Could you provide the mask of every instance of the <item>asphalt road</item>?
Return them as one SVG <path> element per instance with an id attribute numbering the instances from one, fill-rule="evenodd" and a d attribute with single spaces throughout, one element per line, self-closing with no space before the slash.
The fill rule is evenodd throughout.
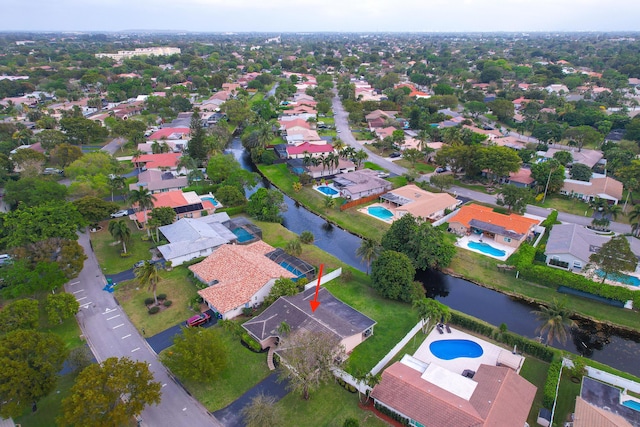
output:
<path id="1" fill-rule="evenodd" d="M 369 160 L 398 175 L 402 175 L 406 173 L 407 169 L 394 163 L 388 158 L 377 155 L 369 150 L 360 142 L 353 137 L 348 124 L 348 114 L 344 109 L 338 96 L 334 89 L 334 96 L 332 100 L 335 117 L 335 121 L 336 129 L 340 130 L 340 138 L 348 145 L 358 149 L 364 149 L 369 156 Z M 454 186 L 447 191 L 457 196 L 460 196 L 478 201 L 484 203 L 488 203 L 496 205 L 496 197 L 494 196 L 460 187 Z M 558 220 L 567 223 L 573 223 L 585 226 L 591 224 L 592 217 L 559 212 Z M 532 205 L 527 205 L 526 213 L 546 218 L 552 210 Z M 631 226 L 626 224 L 611 222 L 608 228 L 617 233 L 631 233 Z M 418 181 L 428 182 L 431 174 L 419 176 Z M 511 131 L 510 135 L 517 136 L 517 133 Z"/>
<path id="2" fill-rule="evenodd" d="M 64 285 L 67 292 L 73 294 L 81 305 L 77 318 L 85 338 L 99 363 L 109 357 L 126 357 L 147 363 L 154 375 L 155 380 L 162 384 L 162 397 L 161 404 L 147 407 L 142 413 L 142 426 L 154 427 L 159 426 L 192 427 L 221 426 L 217 419 L 212 415 L 197 401 L 186 393 L 184 389 L 173 380 L 145 340 L 134 327 L 111 293 L 102 290 L 106 283 L 106 279 L 102 273 L 89 243 L 88 233 L 80 233 L 79 242 L 83 247 L 87 256 L 83 269 L 79 277 Z"/>
<path id="3" fill-rule="evenodd" d="M 185 327 L 184 322 L 167 329 L 147 339 L 146 340 L 156 354 L 173 345 L 174 337 L 182 333 L 182 327 Z M 214 326 L 218 320 L 211 309 L 206 312 L 211 316 L 211 320 L 207 323 L 200 326 L 200 327 L 207 328 Z"/>

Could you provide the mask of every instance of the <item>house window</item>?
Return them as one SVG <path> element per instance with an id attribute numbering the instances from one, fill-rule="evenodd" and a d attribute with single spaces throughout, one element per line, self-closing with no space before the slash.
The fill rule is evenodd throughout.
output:
<path id="1" fill-rule="evenodd" d="M 504 241 L 507 242 L 511 242 L 511 238 L 505 237 L 504 236 Z"/>
<path id="2" fill-rule="evenodd" d="M 573 268 L 577 269 L 581 269 L 582 267 L 582 265 L 580 261 L 574 261 L 573 264 Z"/>

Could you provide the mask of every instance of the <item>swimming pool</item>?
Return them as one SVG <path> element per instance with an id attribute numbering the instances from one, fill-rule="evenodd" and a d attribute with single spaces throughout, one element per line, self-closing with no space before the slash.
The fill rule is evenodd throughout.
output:
<path id="1" fill-rule="evenodd" d="M 298 277 L 292 280 L 296 281 L 306 275 L 299 270 L 286 262 L 283 261 L 278 264 L 281 266 L 292 273 Z"/>
<path id="2" fill-rule="evenodd" d="M 607 275 L 607 279 L 618 282 L 637 287 L 640 286 L 640 281 L 637 277 L 628 275 L 621 273 L 610 273 Z M 604 277 L 605 273 L 599 269 L 595 273 L 600 277 Z"/>
<path id="3" fill-rule="evenodd" d="M 339 192 L 333 188 L 326 186 L 322 185 L 324 186 L 320 186 L 316 187 L 316 190 L 326 195 L 330 196 L 334 196 L 338 194 Z"/>
<path id="4" fill-rule="evenodd" d="M 441 340 L 432 342 L 429 346 L 431 353 L 438 358 L 444 360 L 451 360 L 464 357 L 471 358 L 477 358 L 483 356 L 483 349 L 479 344 L 473 341 L 462 339 L 455 339 L 451 340 Z"/>
<path id="5" fill-rule="evenodd" d="M 471 242 L 466 243 L 469 248 L 477 250 L 481 252 L 492 256 L 501 257 L 506 255 L 506 251 L 495 248 L 487 243 L 481 242 Z"/>
<path id="6" fill-rule="evenodd" d="M 244 228 L 238 227 L 231 231 L 238 237 L 238 243 L 243 243 L 251 240 L 254 239 L 254 236 L 246 230 Z"/>
<path id="7" fill-rule="evenodd" d="M 367 208 L 367 212 L 371 215 L 377 218 L 381 219 L 385 221 L 390 221 L 393 217 L 393 213 L 387 209 L 381 206 L 372 206 Z"/>
<path id="8" fill-rule="evenodd" d="M 632 400 L 629 400 L 622 402 L 622 405 L 632 409 L 640 412 L 640 403 L 636 401 Z"/>
<path id="9" fill-rule="evenodd" d="M 213 206 L 217 207 L 221 204 L 214 198 L 209 196 L 202 196 L 200 197 L 202 201 L 209 201 Z"/>

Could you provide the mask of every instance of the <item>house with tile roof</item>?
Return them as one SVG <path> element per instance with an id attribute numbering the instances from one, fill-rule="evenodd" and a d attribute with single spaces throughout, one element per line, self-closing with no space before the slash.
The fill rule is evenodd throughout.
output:
<path id="1" fill-rule="evenodd" d="M 227 213 L 223 212 L 198 218 L 183 218 L 172 224 L 160 227 L 159 230 L 169 243 L 157 247 L 165 260 L 171 261 L 173 266 L 177 266 L 187 261 L 197 258 L 210 255 L 214 250 L 223 245 L 236 242 L 239 238 L 223 224 L 230 219 Z"/>
<path id="2" fill-rule="evenodd" d="M 194 191 L 188 192 L 184 192 L 177 190 L 163 192 L 154 194 L 153 208 L 164 207 L 169 207 L 173 208 L 176 214 L 176 220 L 183 218 L 198 218 L 202 216 L 204 211 L 207 215 L 211 214 L 215 211 L 216 207 L 209 197 L 201 197 Z M 140 224 L 145 225 L 145 219 L 144 211 L 138 211 L 129 217 L 134 219 Z M 150 215 L 151 210 L 147 210 L 147 221 Z"/>
<path id="3" fill-rule="evenodd" d="M 565 179 L 562 187 L 560 193 L 571 197 L 575 197 L 587 202 L 591 201 L 597 198 L 603 199 L 612 204 L 618 204 L 623 196 L 623 184 L 611 177 L 594 177 L 588 182 L 570 179 Z"/>
<path id="4" fill-rule="evenodd" d="M 157 170 L 177 170 L 177 166 L 182 153 L 160 153 L 156 154 L 144 154 L 131 160 L 136 167 L 148 170 L 156 169 Z"/>
<path id="5" fill-rule="evenodd" d="M 188 186 L 188 180 L 186 176 L 179 176 L 174 173 L 166 171 L 161 171 L 156 169 L 152 169 L 141 172 L 138 176 L 138 182 L 130 184 L 129 189 L 132 190 L 137 190 L 143 187 L 153 194 L 175 190 L 181 190 Z"/>
<path id="6" fill-rule="evenodd" d="M 412 426 L 435 427 L 451 426 L 462 427 L 519 427 L 525 425 L 537 388 L 508 367 L 481 364 L 471 379 L 432 364 L 410 363 L 404 360 L 393 364 L 383 372 L 380 383 L 374 387 L 371 394 L 377 408 L 383 407 L 405 418 Z"/>
<path id="7" fill-rule="evenodd" d="M 640 427 L 640 412 L 632 408 L 631 405 L 637 406 L 639 403 L 637 399 L 616 387 L 587 376 L 583 376 L 580 394 L 576 399 L 575 410 L 573 416 L 573 427 Z"/>
<path id="8" fill-rule="evenodd" d="M 382 194 L 392 189 L 393 185 L 388 181 L 378 176 L 379 172 L 368 169 L 362 169 L 351 172 L 337 174 L 334 178 L 334 185 L 340 192 L 341 196 L 349 200 L 357 200 L 361 198 L 377 194 Z"/>
<path id="9" fill-rule="evenodd" d="M 160 129 L 149 136 L 148 139 L 153 140 L 170 139 L 174 140 L 183 139 L 187 139 L 191 129 L 182 127 L 178 128 L 174 128 L 168 127 Z"/>
<path id="10" fill-rule="evenodd" d="M 356 346 L 372 335 L 376 322 L 372 319 L 336 298 L 326 288 L 320 288 L 318 295 L 319 306 L 315 311 L 311 310 L 309 301 L 313 299 L 315 294 L 315 288 L 312 287 L 296 295 L 281 297 L 258 316 L 242 325 L 245 330 L 260 343 L 263 349 L 276 345 L 279 341 L 281 333 L 279 328 L 283 321 L 290 326 L 290 334 L 299 331 L 320 332 L 337 337 L 347 353 L 351 352 Z"/>
<path id="11" fill-rule="evenodd" d="M 426 191 L 413 184 L 411 184 L 392 190 L 380 196 L 380 200 L 390 204 L 394 207 L 395 211 L 400 217 L 409 213 L 415 217 L 420 217 L 429 220 L 434 221 L 444 216 L 446 210 L 453 211 L 460 202 L 458 200 L 447 193 L 434 193 Z"/>
<path id="12" fill-rule="evenodd" d="M 482 234 L 484 238 L 493 240 L 497 243 L 511 247 L 518 248 L 522 242 L 533 235 L 534 228 L 539 225 L 541 221 L 512 213 L 508 215 L 497 213 L 491 208 L 474 204 L 470 204 L 460 208 L 455 216 L 451 217 L 449 221 L 449 229 L 456 234 L 462 235 L 474 233 L 477 234 Z"/>
<path id="13" fill-rule="evenodd" d="M 308 154 L 312 156 L 317 157 L 328 154 L 334 152 L 333 146 L 322 141 L 323 143 L 304 142 L 300 144 L 287 144 L 286 149 L 287 157 L 290 159 L 304 158 Z"/>
<path id="14" fill-rule="evenodd" d="M 197 279 L 209 286 L 197 292 L 212 310 L 221 314 L 223 319 L 233 318 L 241 314 L 244 308 L 249 308 L 262 303 L 278 278 L 296 278 L 297 276 L 282 266 L 271 260 L 267 255 L 276 249 L 260 240 L 248 245 L 223 245 L 202 261 L 189 267 Z"/>

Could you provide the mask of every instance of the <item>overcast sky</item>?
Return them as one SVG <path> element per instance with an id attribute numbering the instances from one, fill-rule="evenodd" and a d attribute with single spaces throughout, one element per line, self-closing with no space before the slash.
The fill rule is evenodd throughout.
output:
<path id="1" fill-rule="evenodd" d="M 0 0 L 0 31 L 36 30 L 41 31 L 61 30 L 70 31 L 118 31 L 135 29 L 216 32 L 303 32 L 326 31 L 370 32 L 375 31 L 413 32 L 510 31 L 640 31 L 640 0 L 300 0 L 87 0 Z"/>

